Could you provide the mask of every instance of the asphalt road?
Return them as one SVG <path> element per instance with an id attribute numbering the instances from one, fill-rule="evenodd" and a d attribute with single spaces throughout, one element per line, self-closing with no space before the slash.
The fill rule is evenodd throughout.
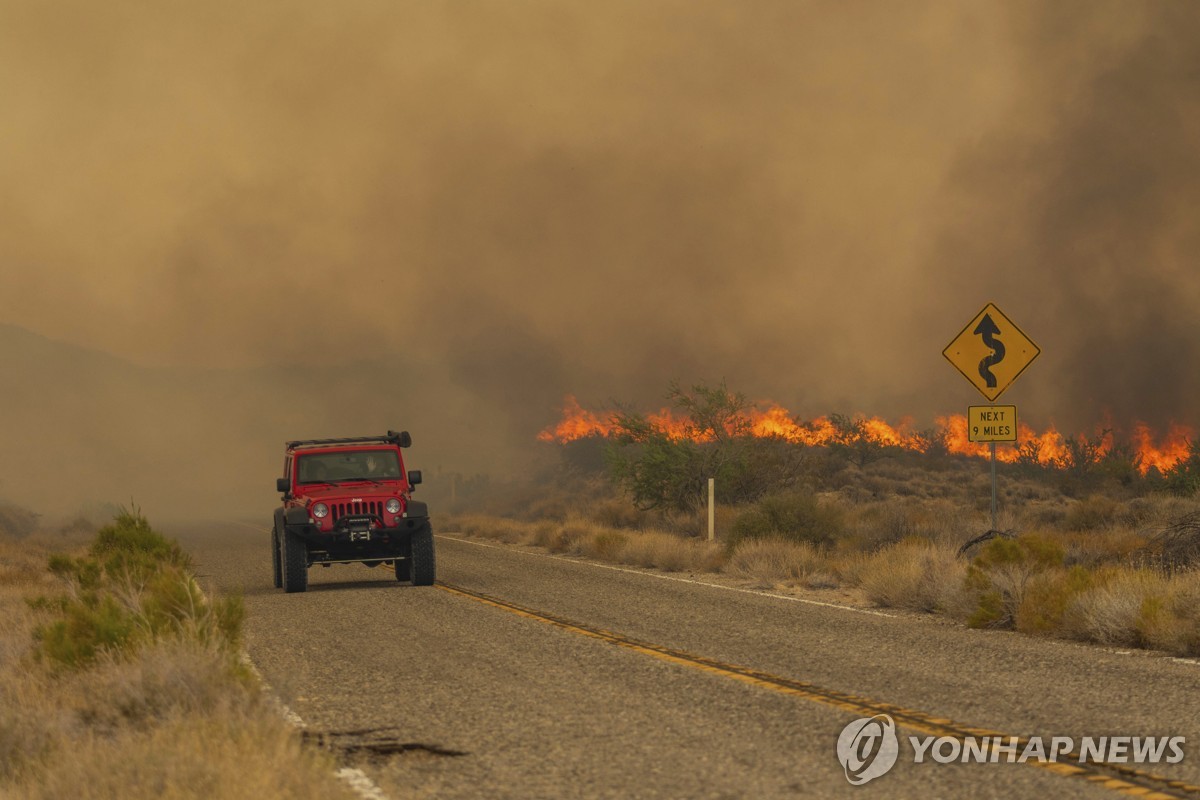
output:
<path id="1" fill-rule="evenodd" d="M 171 528 L 195 557 L 199 572 L 221 590 L 242 590 L 248 611 L 247 651 L 272 687 L 310 728 L 338 746 L 391 797 L 465 798 L 1096 797 L 1144 796 L 1147 789 L 1200 798 L 1200 791 L 1093 768 L 1072 776 L 1020 763 L 915 763 L 908 737 L 974 729 L 1014 736 L 1185 736 L 1183 762 L 1136 767 L 1177 782 L 1200 785 L 1200 663 L 976 630 L 912 615 L 885 616 L 791 600 L 581 562 L 442 535 L 437 542 L 440 586 L 419 588 L 397 583 L 388 567 L 342 566 L 311 569 L 308 593 L 287 595 L 271 586 L 269 536 L 263 526 L 231 522 Z M 836 753 L 837 738 L 848 722 L 885 711 L 899 722 L 900 750 L 894 769 L 865 785 L 851 786 Z"/>

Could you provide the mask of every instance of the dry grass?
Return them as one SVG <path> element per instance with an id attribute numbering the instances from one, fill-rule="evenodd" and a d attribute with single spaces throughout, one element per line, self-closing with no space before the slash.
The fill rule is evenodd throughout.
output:
<path id="1" fill-rule="evenodd" d="M 722 548 L 670 529 L 697 530 L 696 519 L 666 521 L 667 529 L 650 524 L 655 518 L 642 512 L 624 511 L 610 499 L 599 506 L 603 522 L 575 511 L 561 519 L 524 522 L 485 516 L 458 517 L 453 526 L 467 534 L 607 562 L 676 571 L 720 572 L 760 588 L 795 587 L 859 591 L 873 605 L 946 615 L 980 627 L 996 627 L 1113 645 L 1147 647 L 1183 654 L 1200 654 L 1200 576 L 1194 571 L 1169 576 L 1146 554 L 1158 531 L 1200 512 L 1200 500 L 1155 494 L 1121 500 L 1095 494 L 1071 499 L 1033 478 L 1001 480 L 1002 506 L 997 528 L 1021 534 L 959 555 L 960 546 L 991 528 L 988 479 L 980 473 L 958 469 L 923 473 L 896 464 L 846 470 L 841 488 L 818 496 L 818 505 L 839 515 L 840 529 L 832 543 L 819 543 L 765 533 L 760 537 L 727 538 L 735 523 L 769 506 L 717 507 Z"/>
<path id="2" fill-rule="evenodd" d="M 1139 570 L 1119 570 L 1108 574 L 1101 584 L 1085 591 L 1074 601 L 1067 615 L 1067 633 L 1081 639 L 1109 645 L 1132 646 L 1139 644 L 1138 623 L 1146 596 L 1158 594 L 1164 589 L 1162 578 L 1150 572 Z"/>
<path id="3" fill-rule="evenodd" d="M 244 798 L 248 800 L 352 798 L 353 794 L 332 774 L 335 767 L 327 755 L 301 745 L 301 738 L 238 665 L 232 641 L 211 636 L 204 640 L 183 633 L 145 642 L 131 651 L 106 651 L 84 666 L 66 670 L 49 663 L 35 639 L 35 630 L 58 617 L 53 603 L 31 608 L 29 598 L 58 596 L 66 587 L 46 566 L 51 553 L 78 552 L 84 537 L 34 534 L 19 539 L 0 535 L 0 796 L 32 800 L 69 797 L 83 799 Z"/>
<path id="4" fill-rule="evenodd" d="M 644 531 L 630 537 L 617 556 L 618 563 L 661 569 L 665 571 L 714 571 L 721 561 L 721 552 L 718 545 L 693 539 L 683 538 L 676 534 L 659 531 Z"/>
<path id="5" fill-rule="evenodd" d="M 837 585 L 836 578 L 831 574 L 826 556 L 810 543 L 788 541 L 776 538 L 745 541 L 730 554 L 723 570 L 726 574 L 752 581 L 764 589 L 778 584 L 791 585 L 809 585 L 811 581 L 826 586 Z"/>
<path id="6" fill-rule="evenodd" d="M 508 543 L 541 547 L 555 553 L 583 556 L 610 563 L 660 569 L 666 571 L 713 571 L 722 563 L 723 555 L 719 545 L 695 538 L 657 529 L 638 530 L 612 527 L 574 514 L 561 522 L 549 521 L 527 522 L 477 515 L 456 517 L 448 522 L 448 528 L 469 535 Z"/>
<path id="7" fill-rule="evenodd" d="M 1098 576 L 1097 584 L 1081 593 L 1073 602 L 1064 617 L 1064 636 L 1111 645 L 1160 649 L 1181 655 L 1200 655 L 1200 573 L 1193 571 L 1167 576 L 1151 570 L 1121 568 L 1107 571 Z"/>
<path id="8" fill-rule="evenodd" d="M 858 564 L 858 583 L 871 601 L 879 606 L 901 608 L 923 612 L 952 611 L 962 607 L 963 585 L 967 568 L 963 560 L 957 557 L 955 548 L 937 545 L 926 540 L 908 539 L 880 550 Z"/>
<path id="9" fill-rule="evenodd" d="M 64 754 L 35 781 L 18 786 L 12 797 L 33 800 L 51 800 L 59 798 L 140 800 L 210 798 L 261 800 L 268 798 L 295 798 L 299 800 L 354 796 L 333 776 L 334 765 L 301 745 L 298 735 L 264 711 L 224 710 L 203 715 L 174 717 L 145 731 L 124 730 L 109 736 L 86 735 L 73 741 L 69 757 Z"/>
<path id="10" fill-rule="evenodd" d="M 466 535 L 495 540 L 510 544 L 532 544 L 532 532 L 533 528 L 531 524 L 510 519 L 474 514 L 476 515 L 464 515 L 454 518 L 452 526 Z"/>
<path id="11" fill-rule="evenodd" d="M 874 500 L 856 504 L 851 510 L 847 536 L 838 544 L 844 549 L 872 551 L 903 540 L 918 537 L 936 542 L 959 543 L 970 537 L 972 516 L 963 514 L 960 508 L 945 500 L 917 500 L 910 498 L 892 498 L 887 500 Z"/>

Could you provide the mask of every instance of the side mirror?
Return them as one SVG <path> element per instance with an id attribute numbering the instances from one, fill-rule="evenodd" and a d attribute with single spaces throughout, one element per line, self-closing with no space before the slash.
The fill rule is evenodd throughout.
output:
<path id="1" fill-rule="evenodd" d="M 410 486 L 414 486 L 418 484 L 422 483 L 422 472 L 419 470 L 412 470 L 408 472 L 408 482 Z"/>
<path id="2" fill-rule="evenodd" d="M 286 494 L 290 488 L 290 479 L 286 477 L 282 477 L 276 479 L 276 488 L 279 493 Z"/>

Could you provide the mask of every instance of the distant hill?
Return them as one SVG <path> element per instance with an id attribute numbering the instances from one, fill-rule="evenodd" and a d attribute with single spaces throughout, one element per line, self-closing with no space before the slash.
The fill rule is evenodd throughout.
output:
<path id="1" fill-rule="evenodd" d="M 0 362 L 4 367 L 4 385 L 0 397 L 0 498 L 55 516 L 69 515 L 91 502 L 137 502 L 158 519 L 208 518 L 252 514 L 267 517 L 274 501 L 273 481 L 282 466 L 282 442 L 295 437 L 360 435 L 402 426 L 414 433 L 409 465 L 433 477 L 440 466 L 466 471 L 488 467 L 504 457 L 507 436 L 502 412 L 466 392 L 435 367 L 395 359 L 228 370 L 144 367 L 99 351 L 55 341 L 12 325 L 0 325 Z"/>

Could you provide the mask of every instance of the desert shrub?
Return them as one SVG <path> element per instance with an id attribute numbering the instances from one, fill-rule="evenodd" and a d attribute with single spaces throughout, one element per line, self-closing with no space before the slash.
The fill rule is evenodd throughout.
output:
<path id="1" fill-rule="evenodd" d="M 804 491 L 797 491 L 763 498 L 758 503 L 742 512 L 736 519 L 726 540 L 726 544 L 731 550 L 745 539 L 775 538 L 818 545 L 829 544 L 844 531 L 844 516 L 842 510 L 832 504 L 822 503 L 814 494 Z"/>
<path id="2" fill-rule="evenodd" d="M 1128 563 L 1144 550 L 1147 542 L 1143 534 L 1125 527 L 1113 527 L 1106 530 L 1098 531 L 1066 533 L 1060 537 L 1066 551 L 1064 562 L 1067 566 L 1078 565 L 1093 568 L 1105 565 Z"/>
<path id="3" fill-rule="evenodd" d="M 1148 597 L 1161 597 L 1165 592 L 1164 580 L 1160 576 L 1148 570 L 1115 569 L 1096 573 L 1094 585 L 1082 593 L 1070 606 L 1067 632 L 1073 637 L 1102 644 L 1125 646 L 1138 646 L 1142 640 L 1139 623 Z"/>
<path id="4" fill-rule="evenodd" d="M 1119 514 L 1118 520 L 1121 524 L 1135 528 L 1152 522 L 1159 513 L 1160 505 L 1148 497 L 1135 497 L 1124 503 Z"/>
<path id="5" fill-rule="evenodd" d="M 8 503 L 0 503 L 0 535 L 5 535 L 17 538 L 25 537 L 37 530 L 38 526 L 39 515 L 28 509 Z"/>
<path id="6" fill-rule="evenodd" d="M 922 523 L 920 510 L 911 506 L 894 501 L 877 504 L 871 507 L 862 519 L 861 523 L 874 529 L 874 539 L 881 543 L 894 543 L 904 539 L 916 536 L 921 533 Z"/>
<path id="7" fill-rule="evenodd" d="M 591 510 L 590 516 L 601 524 L 609 527 L 634 529 L 644 527 L 647 523 L 650 517 L 644 510 L 640 509 L 623 499 L 613 498 L 598 503 Z"/>
<path id="8" fill-rule="evenodd" d="M 878 606 L 902 608 L 925 612 L 941 611 L 958 604 L 958 598 L 967 568 L 964 562 L 957 558 L 954 549 L 935 545 L 925 540 L 909 539 L 887 547 L 870 555 L 859 568 L 858 581 L 868 598 Z"/>
<path id="9" fill-rule="evenodd" d="M 1172 467 L 1162 472 L 1156 469 L 1157 480 L 1151 480 L 1164 490 L 1174 495 L 1185 497 L 1193 497 L 1200 488 L 1200 452 L 1197 448 L 1195 443 L 1189 443 L 1189 449 L 1188 456 L 1180 460 Z"/>
<path id="10" fill-rule="evenodd" d="M 965 588 L 972 600 L 967 621 L 971 627 L 1013 627 L 1019 609 L 1023 601 L 1028 582 L 1034 574 L 1063 566 L 1065 552 L 1061 544 L 1044 535 L 1032 533 L 1015 538 L 996 538 L 986 542 L 968 569 L 965 578 Z"/>
<path id="11" fill-rule="evenodd" d="M 680 416 L 676 427 L 627 410 L 613 416 L 615 432 L 606 449 L 610 478 L 643 510 L 694 511 L 704 503 L 708 479 L 715 479 L 718 499 L 725 503 L 749 503 L 770 492 L 793 486 L 803 479 L 810 468 L 805 449 L 780 439 L 753 437 L 747 411 L 750 405 L 743 394 L 731 392 L 723 382 L 715 387 L 696 385 L 687 390 L 673 382 L 667 397 Z"/>
<path id="12" fill-rule="evenodd" d="M 1143 598 L 1138 621 L 1138 631 L 1144 646 L 1188 656 L 1200 655 L 1200 574 L 1189 572 L 1173 575 L 1166 581 L 1165 590 Z"/>
<path id="13" fill-rule="evenodd" d="M 1154 562 L 1167 569 L 1176 570 L 1189 568 L 1200 562 L 1200 512 L 1193 511 L 1170 521 L 1162 530 L 1152 535 L 1139 554 L 1142 560 Z"/>
<path id="14" fill-rule="evenodd" d="M 719 563 L 720 551 L 717 545 L 660 531 L 643 531 L 630 536 L 620 552 L 620 563 L 660 569 L 666 571 L 711 570 Z"/>
<path id="15" fill-rule="evenodd" d="M 615 530 L 602 530 L 594 533 L 583 542 L 583 553 L 588 556 L 603 561 L 616 561 L 629 540 L 629 535 Z"/>
<path id="16" fill-rule="evenodd" d="M 185 635 L 195 639 L 233 645 L 239 640 L 245 609 L 239 596 L 230 596 L 211 603 L 203 593 L 188 568 L 189 560 L 178 544 L 164 538 L 136 511 L 124 511 L 114 522 L 98 531 L 87 556 L 75 557 L 55 553 L 49 558 L 48 569 L 66 584 L 68 593 L 58 598 L 41 598 L 41 607 L 54 612 L 54 618 L 35 629 L 39 656 L 62 668 L 77 669 L 90 665 L 103 653 L 122 653 L 163 638 Z"/>
<path id="17" fill-rule="evenodd" d="M 91 670 L 78 676 L 78 691 L 72 698 L 72 712 L 91 729 L 102 734 L 109 734 L 123 728 L 145 728 L 183 714 L 207 713 L 252 704 L 259 700 L 256 686 L 239 672 L 229 669 L 230 661 L 226 652 L 205 642 L 175 639 L 159 642 L 141 651 L 136 659 L 124 659 L 107 656 L 98 660 Z"/>
<path id="18" fill-rule="evenodd" d="M 760 581 L 769 584 L 807 579 L 826 567 L 826 559 L 812 544 L 770 537 L 744 540 L 730 554 L 723 571 L 733 576 Z M 836 580 L 830 576 L 827 580 L 833 580 L 836 586 Z"/>
<path id="19" fill-rule="evenodd" d="M 135 615 L 110 595 L 100 596 L 90 593 L 80 599 L 67 601 L 62 608 L 62 618 L 40 628 L 36 635 L 41 647 L 40 653 L 51 661 L 70 668 L 77 668 L 91 663 L 102 650 L 121 650 L 130 646 L 139 629 Z"/>
<path id="20" fill-rule="evenodd" d="M 1030 576 L 1014 616 L 1014 627 L 1022 632 L 1040 634 L 1056 634 L 1060 632 L 1064 623 L 1064 618 L 1076 598 L 1094 584 L 1093 573 L 1079 565 L 1066 569 L 1053 568 Z"/>
<path id="21" fill-rule="evenodd" d="M 1024 505 L 1022 511 L 1022 519 L 1026 527 L 1050 528 L 1063 529 L 1068 509 L 1063 505 L 1062 498 L 1057 497 L 1052 500 L 1036 500 Z"/>
<path id="22" fill-rule="evenodd" d="M 448 530 L 461 532 L 465 535 L 496 540 L 511 544 L 527 543 L 532 537 L 529 525 L 515 520 L 474 514 L 457 516 L 447 520 L 446 526 Z M 538 524 L 552 527 L 556 526 L 551 521 Z"/>
<path id="23" fill-rule="evenodd" d="M 151 527 L 149 522 L 136 507 L 122 510 L 113 522 L 101 528 L 96 534 L 89 551 L 92 557 L 102 562 L 105 572 L 112 576 L 123 573 L 139 576 L 152 574 L 163 566 L 186 568 L 190 565 L 190 560 L 178 543 L 167 539 Z"/>
<path id="24" fill-rule="evenodd" d="M 24 781 L 16 795 L 29 800 L 55 800 L 68 797 L 117 798 L 124 800 L 155 800 L 159 798 L 225 798 L 232 800 L 347 798 L 354 796 L 336 777 L 333 756 L 304 746 L 300 735 L 277 714 L 259 702 L 244 708 L 230 708 L 203 715 L 189 714 L 173 716 L 148 729 L 122 729 L 109 736 L 93 736 L 62 742 L 67 749 L 51 769 L 42 769 L 35 779 Z"/>
<path id="25" fill-rule="evenodd" d="M 163 797 L 300 798 L 351 797 L 352 793 L 335 777 L 332 755 L 307 746 L 239 662 L 235 645 L 242 605 L 204 596 L 174 547 L 163 548 L 146 523 L 129 519 L 113 523 L 122 530 L 76 555 L 52 555 L 53 571 L 38 569 L 48 558 L 36 535 L 17 544 L 0 539 L 0 565 L 15 566 L 38 579 L 0 585 L 0 796 L 34 800 L 70 797 L 138 800 Z M 155 571 L 144 572 L 114 554 L 157 562 Z M 61 596 L 33 598 L 23 592 L 63 590 Z M 64 547 L 64 537 L 55 533 L 51 547 Z M 43 638 L 34 639 L 40 623 Z"/>
<path id="26" fill-rule="evenodd" d="M 1121 486 L 1130 487 L 1142 483 L 1142 476 L 1140 470 L 1140 459 L 1134 447 L 1128 441 L 1118 441 L 1112 443 L 1108 450 L 1103 453 L 1097 464 L 1097 471 L 1099 475 L 1110 480 Z"/>
<path id="27" fill-rule="evenodd" d="M 0 688 L 0 786 L 7 780 L 17 779 L 34 770 L 53 752 L 61 720 L 39 708 L 35 701 L 44 695 L 40 687 L 24 681 L 19 684 Z"/>
<path id="28" fill-rule="evenodd" d="M 563 533 L 563 528 L 561 524 L 553 523 L 548 521 L 536 525 L 533 530 L 531 543 L 537 546 L 545 548 L 553 552 L 564 552 L 567 546 L 567 540 Z"/>
<path id="29" fill-rule="evenodd" d="M 1109 497 L 1101 495 L 1091 495 L 1072 504 L 1068 510 L 1063 520 L 1062 525 L 1065 530 L 1076 531 L 1098 530 L 1111 526 L 1121 513 L 1121 504 Z"/>
<path id="30" fill-rule="evenodd" d="M 582 553 L 586 542 L 599 532 L 605 530 L 600 526 L 584 517 L 572 516 L 565 521 L 559 528 L 558 536 L 550 548 L 552 552 L 560 552 L 578 554 Z"/>

